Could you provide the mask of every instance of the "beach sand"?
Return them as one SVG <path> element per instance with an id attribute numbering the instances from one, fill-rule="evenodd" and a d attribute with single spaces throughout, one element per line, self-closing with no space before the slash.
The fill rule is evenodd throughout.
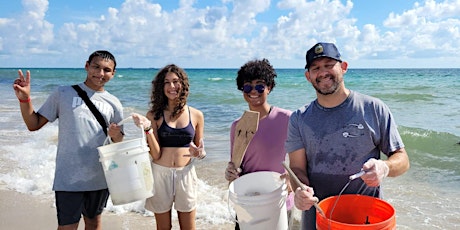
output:
<path id="1" fill-rule="evenodd" d="M 21 229 L 25 230 L 32 229 L 57 229 L 57 225 L 56 210 L 54 206 L 54 200 L 50 199 L 37 200 L 38 197 L 24 194 L 15 191 L 5 190 L 0 190 L 0 201 L 1 205 L 0 214 L 0 223 L 1 229 Z M 105 211 L 102 218 L 103 225 L 103 229 L 116 230 L 127 230 L 150 229 L 155 229 L 155 222 L 154 217 L 146 217 L 136 213 L 129 213 L 117 214 Z M 234 225 L 230 224 L 214 225 L 210 226 L 209 223 L 203 223 L 197 220 L 197 229 L 206 229 L 227 230 L 234 229 Z M 82 219 L 78 229 L 83 230 L 85 226 Z M 173 229 L 180 229 L 176 220 L 173 224 Z"/>
<path id="2" fill-rule="evenodd" d="M 0 229 L 19 229 L 23 230 L 48 229 L 57 229 L 57 223 L 56 210 L 54 202 L 54 193 L 50 193 L 45 195 L 34 195 L 26 194 L 8 189 L 5 184 L 0 183 Z M 151 229 L 155 229 L 155 218 L 152 216 L 145 216 L 141 213 L 129 212 L 120 214 L 109 211 L 104 211 L 102 219 L 103 225 L 103 229 L 114 230 L 128 230 Z M 196 224 L 197 229 L 206 230 L 210 229 L 221 230 L 227 230 L 234 229 L 234 224 L 230 223 L 211 225 L 207 222 L 197 219 Z M 221 175 L 214 173 L 209 179 L 221 187 L 226 184 L 225 180 L 222 180 Z M 0 172 L 12 170 L 13 164 L 7 160 L 0 162 L 1 167 Z M 173 217 L 173 230 L 179 230 L 179 224 Z M 212 165 L 218 168 L 223 167 L 223 163 L 212 163 L 207 165 Z M 84 225 L 83 218 L 81 219 L 78 230 L 84 230 Z M 206 169 L 201 162 L 198 167 L 200 172 L 205 171 L 206 173 Z"/>
<path id="3" fill-rule="evenodd" d="M 50 193 L 45 195 L 32 195 L 23 193 L 9 189 L 4 184 L 0 184 L 0 229 L 21 229 L 25 230 L 32 229 L 57 229 L 57 224 L 56 209 L 54 203 L 54 193 Z M 155 229 L 155 218 L 152 216 L 146 216 L 142 213 L 131 212 L 117 213 L 105 210 L 102 219 L 103 225 L 103 229 L 118 230 Z M 221 189 L 225 189 L 228 184 L 216 170 L 225 167 L 226 162 L 201 162 L 197 164 L 197 173 L 204 177 L 206 174 L 206 181 Z M 234 224 L 230 222 L 221 224 L 212 224 L 208 221 L 204 221 L 197 218 L 196 223 L 196 229 L 201 230 L 234 230 Z M 291 229 L 299 229 L 300 212 L 296 210 L 298 212 L 292 220 L 293 225 Z M 13 164 L 0 164 L 4 166 L 0 171 L 10 171 Z M 180 230 L 177 218 L 173 218 L 173 230 Z M 82 218 L 79 225 L 79 230 L 84 230 L 84 223 Z"/>
<path id="4" fill-rule="evenodd" d="M 33 196 L 9 190 L 0 190 L 0 202 L 1 206 L 0 213 L 0 223 L 1 229 L 20 229 L 25 230 L 34 229 L 57 229 L 57 223 L 56 212 L 53 199 L 45 198 L 40 200 L 38 196 Z M 155 229 L 155 218 L 151 216 L 146 216 L 136 213 L 130 213 L 116 214 L 105 210 L 102 217 L 103 229 L 116 230 L 128 230 L 151 229 Z M 234 224 L 218 224 L 214 225 L 197 220 L 196 225 L 196 229 L 201 230 L 234 230 Z M 293 223 L 290 229 L 299 229 L 300 227 L 298 220 L 292 219 Z M 173 230 L 179 230 L 179 222 L 173 220 Z M 78 230 L 84 230 L 83 218 L 80 222 Z M 296 213 L 298 216 L 300 213 Z"/>
<path id="5" fill-rule="evenodd" d="M 57 223 L 56 210 L 54 202 L 54 192 L 38 195 L 28 194 L 9 189 L 6 184 L 0 182 L 0 229 L 19 229 L 23 230 L 36 229 L 57 229 Z M 126 230 L 155 229 L 155 218 L 152 216 L 145 216 L 144 213 L 130 212 L 117 213 L 105 210 L 102 217 L 103 229 L 114 230 Z M 228 183 L 223 177 L 221 172 L 226 166 L 226 162 L 199 161 L 196 165 L 198 177 L 204 179 L 207 183 L 212 185 L 221 190 L 227 189 Z M 235 225 L 231 222 L 214 224 L 197 217 L 196 224 L 196 230 L 233 230 Z M 16 163 L 8 159 L 0 158 L 0 173 L 5 173 L 14 170 Z M 292 221 L 293 225 L 291 229 L 299 229 L 300 211 L 296 210 L 297 212 L 293 217 Z M 173 218 L 172 230 L 180 230 L 177 218 Z M 78 230 L 84 230 L 83 218 L 80 222 Z M 0 156 L 7 153 L 0 150 Z"/>

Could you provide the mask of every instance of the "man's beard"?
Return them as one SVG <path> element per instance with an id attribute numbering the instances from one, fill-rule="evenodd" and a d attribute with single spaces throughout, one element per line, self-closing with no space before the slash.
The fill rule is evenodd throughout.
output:
<path id="1" fill-rule="evenodd" d="M 330 77 L 329 75 L 325 77 L 325 78 L 329 77 L 333 82 L 332 86 L 326 89 L 322 89 L 317 86 L 318 82 L 317 80 L 316 83 L 317 84 L 312 84 L 316 91 L 320 94 L 325 95 L 329 95 L 335 93 L 338 89 L 343 80 L 343 79 L 338 81 L 337 78 Z"/>

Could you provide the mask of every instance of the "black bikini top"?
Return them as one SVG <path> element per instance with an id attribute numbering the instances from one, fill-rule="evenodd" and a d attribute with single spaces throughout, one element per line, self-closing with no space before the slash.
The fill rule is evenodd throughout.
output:
<path id="1" fill-rule="evenodd" d="M 189 108 L 189 123 L 186 127 L 182 128 L 173 128 L 167 125 L 165 118 L 163 114 L 163 121 L 161 125 L 157 131 L 158 133 L 159 143 L 161 147 L 189 147 L 191 142 L 196 134 L 191 121 L 190 110 Z"/>

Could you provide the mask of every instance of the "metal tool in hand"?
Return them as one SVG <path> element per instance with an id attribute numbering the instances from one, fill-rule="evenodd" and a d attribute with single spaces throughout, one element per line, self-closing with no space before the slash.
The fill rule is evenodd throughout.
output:
<path id="1" fill-rule="evenodd" d="M 353 180 L 358 178 L 360 177 L 366 173 L 366 170 L 365 172 L 362 168 L 361 171 L 357 173 L 350 176 L 349 175 L 349 180 Z"/>
<path id="2" fill-rule="evenodd" d="M 304 185 L 298 178 L 290 168 L 285 162 L 282 162 L 282 164 L 287 171 L 290 177 L 293 178 L 296 183 L 302 190 L 306 190 L 306 187 Z M 325 215 L 323 211 L 316 202 L 313 204 L 314 206 L 322 216 L 326 216 Z"/>

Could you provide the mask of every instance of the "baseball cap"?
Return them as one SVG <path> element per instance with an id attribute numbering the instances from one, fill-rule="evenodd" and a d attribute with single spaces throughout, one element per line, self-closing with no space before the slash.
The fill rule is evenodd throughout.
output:
<path id="1" fill-rule="evenodd" d="M 321 57 L 328 57 L 336 60 L 340 62 L 342 62 L 340 53 L 339 52 L 336 46 L 332 43 L 327 43 L 321 42 L 316 44 L 306 52 L 306 64 L 305 69 L 308 69 L 314 60 Z"/>

